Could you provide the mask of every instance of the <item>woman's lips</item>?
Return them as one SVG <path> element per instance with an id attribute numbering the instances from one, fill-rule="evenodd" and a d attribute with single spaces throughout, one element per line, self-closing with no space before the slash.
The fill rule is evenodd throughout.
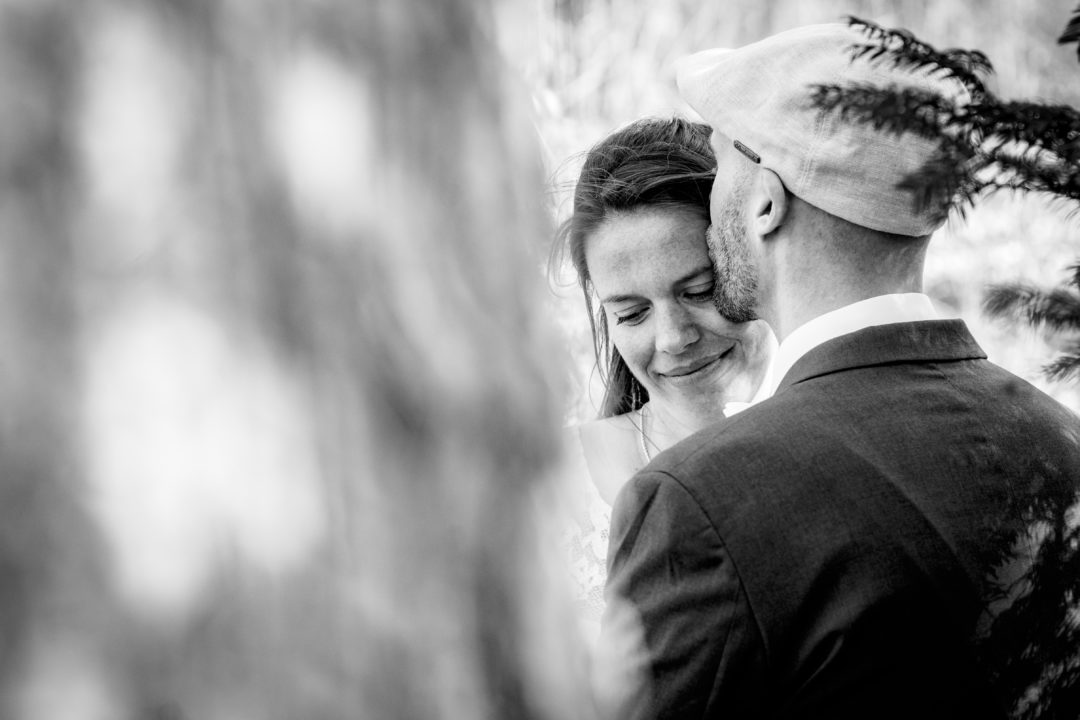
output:
<path id="1" fill-rule="evenodd" d="M 674 368 L 662 373 L 657 373 L 670 380 L 677 381 L 685 381 L 695 379 L 699 375 L 711 369 L 718 363 L 730 355 L 735 345 L 733 345 L 720 354 L 710 358 L 706 358 L 690 364 Z"/>

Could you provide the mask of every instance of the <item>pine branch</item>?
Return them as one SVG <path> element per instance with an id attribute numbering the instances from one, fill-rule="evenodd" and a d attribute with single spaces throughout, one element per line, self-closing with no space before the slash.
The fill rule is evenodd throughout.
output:
<path id="1" fill-rule="evenodd" d="M 990 317 L 1002 319 L 1021 320 L 1034 327 L 1042 327 L 1054 332 L 1080 332 L 1080 296 L 1073 289 L 1063 288 L 1046 291 L 1028 285 L 1016 283 L 1012 284 L 991 286 L 983 302 L 983 312 Z"/>
<path id="2" fill-rule="evenodd" d="M 1063 45 L 1075 42 L 1077 43 L 1077 57 L 1080 62 L 1080 5 L 1072 13 L 1072 15 L 1062 35 L 1058 38 L 1057 43 Z"/>
<path id="3" fill-rule="evenodd" d="M 953 78 L 963 84 L 973 98 L 982 96 L 987 92 L 981 76 L 987 76 L 993 73 L 993 68 L 988 56 L 977 50 L 948 49 L 941 52 L 929 44 L 918 39 L 909 31 L 902 29 L 886 29 L 874 23 L 852 16 L 847 16 L 848 24 L 864 33 L 871 42 L 852 47 L 852 59 L 868 59 L 872 62 L 889 61 L 894 68 L 905 68 Z"/>
<path id="4" fill-rule="evenodd" d="M 1068 105 L 1048 105 L 1027 101 L 1001 101 L 993 97 L 989 97 L 980 102 L 971 104 L 957 111 L 951 121 L 967 131 L 984 139 L 1021 143 L 1049 150 L 1070 158 L 1075 158 L 1080 151 L 1080 111 Z"/>
<path id="5" fill-rule="evenodd" d="M 976 201 L 1002 190 L 1039 193 L 1068 204 L 1068 214 L 1080 213 L 1080 111 L 1065 105 L 1049 105 L 1026 101 L 1002 101 L 985 89 L 978 76 L 992 72 L 990 61 L 979 51 L 950 50 L 938 51 L 905 30 L 889 30 L 851 16 L 849 23 L 867 35 L 868 43 L 852 47 L 853 57 L 932 74 L 936 73 L 957 78 L 969 88 L 971 101 L 944 97 L 926 90 L 893 86 L 888 87 L 823 85 L 812 88 L 814 102 L 825 111 L 840 113 L 844 120 L 869 123 L 880 131 L 896 134 L 909 133 L 938 143 L 938 152 L 924 167 L 902 181 L 900 187 L 912 193 L 914 203 L 922 210 L 941 205 L 943 218 L 954 208 L 963 217 Z"/>
<path id="6" fill-rule="evenodd" d="M 1031 326 L 1053 333 L 1076 333 L 1080 331 L 1080 262 L 1069 267 L 1072 274 L 1067 287 L 1044 291 L 1029 285 L 1019 284 L 992 286 L 983 301 L 983 312 L 990 317 L 1021 321 Z M 1080 341 L 1073 339 L 1067 349 L 1041 368 L 1044 375 L 1050 381 L 1080 380 Z"/>
<path id="7" fill-rule="evenodd" d="M 939 139 L 949 128 L 957 124 L 956 107 L 952 102 L 926 90 L 893 85 L 882 87 L 866 84 L 857 83 L 849 85 L 817 85 L 812 87 L 812 100 L 820 108 L 828 112 L 837 112 L 846 120 L 869 123 L 879 130 L 898 135 L 909 132 L 931 140 Z"/>
<path id="8" fill-rule="evenodd" d="M 1065 161 L 1051 153 L 1023 146 L 998 146 L 980 154 L 977 165 L 972 165 L 973 173 L 983 175 L 977 182 L 997 190 L 1004 189 L 1047 194 L 1058 200 L 1072 201 L 1074 205 L 1080 201 L 1080 173 L 1075 163 Z"/>
<path id="9" fill-rule="evenodd" d="M 940 209 L 936 219 L 944 221 L 951 212 L 956 212 L 961 219 L 965 218 L 968 209 L 974 206 L 977 200 L 1000 189 L 994 182 L 977 180 L 974 175 L 963 170 L 965 157 L 957 154 L 957 147 L 944 143 L 933 158 L 922 166 L 918 171 L 907 176 L 899 183 L 898 188 L 912 194 L 914 206 L 920 213 L 932 208 Z"/>
<path id="10" fill-rule="evenodd" d="M 1080 378 L 1080 345 L 1070 353 L 1066 353 L 1058 356 L 1052 361 L 1041 368 L 1044 375 L 1048 380 L 1056 382 Z"/>
<path id="11" fill-rule="evenodd" d="M 908 191 L 919 209 L 940 211 L 942 218 L 954 210 L 962 216 L 978 201 L 1002 190 L 1041 194 L 1066 207 L 1069 215 L 1080 215 L 1080 111 L 1066 105 L 1049 105 L 1028 101 L 1003 101 L 986 89 L 983 79 L 994 71 L 989 60 L 981 51 L 952 49 L 940 51 L 903 29 L 888 29 L 851 16 L 848 24 L 862 31 L 867 41 L 851 46 L 851 58 L 931 76 L 955 79 L 968 90 L 968 96 L 946 97 L 913 88 L 824 85 L 812 88 L 814 103 L 824 111 L 838 113 L 846 121 L 868 123 L 880 131 L 898 135 L 909 133 L 938 145 L 932 159 L 900 182 L 899 188 Z M 1070 267 L 1071 277 L 1068 286 L 1048 291 L 1021 284 L 992 287 L 983 301 L 988 316 L 1022 322 L 1048 333 L 1080 334 L 1080 262 Z M 1043 368 L 1050 380 L 1080 379 L 1080 340 Z M 1058 43 L 1077 43 L 1080 60 L 1080 7 L 1076 9 Z"/>

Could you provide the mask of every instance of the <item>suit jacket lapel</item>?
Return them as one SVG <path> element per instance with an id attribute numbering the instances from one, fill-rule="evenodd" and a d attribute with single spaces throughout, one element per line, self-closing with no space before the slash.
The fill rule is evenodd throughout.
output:
<path id="1" fill-rule="evenodd" d="M 986 359 L 986 355 L 970 334 L 965 323 L 960 320 L 936 320 L 928 321 L 896 323 L 874 326 L 829 340 L 812 349 L 796 362 L 780 382 L 777 393 L 796 383 L 815 377 L 849 369 L 893 363 L 948 361 L 971 359 Z"/>

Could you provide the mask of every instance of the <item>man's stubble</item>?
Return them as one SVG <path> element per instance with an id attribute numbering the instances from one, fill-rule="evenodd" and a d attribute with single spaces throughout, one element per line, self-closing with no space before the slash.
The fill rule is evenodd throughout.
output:
<path id="1" fill-rule="evenodd" d="M 725 200 L 719 215 L 708 228 L 707 235 L 710 256 L 713 262 L 715 280 L 713 299 L 717 310 L 728 320 L 741 323 L 757 319 L 756 307 L 758 287 L 757 268 L 748 246 L 748 234 L 741 213 L 745 191 L 744 178 L 740 178 L 735 187 Z"/>

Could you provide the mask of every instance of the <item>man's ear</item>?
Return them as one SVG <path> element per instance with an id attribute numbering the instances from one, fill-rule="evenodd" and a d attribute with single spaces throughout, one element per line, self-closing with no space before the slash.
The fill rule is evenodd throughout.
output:
<path id="1" fill-rule="evenodd" d="M 778 175 L 769 169 L 761 169 L 758 174 L 756 185 L 755 202 L 752 208 L 751 227 L 757 235 L 764 238 L 782 226 L 787 216 L 789 208 L 789 198 L 785 188 Z"/>

